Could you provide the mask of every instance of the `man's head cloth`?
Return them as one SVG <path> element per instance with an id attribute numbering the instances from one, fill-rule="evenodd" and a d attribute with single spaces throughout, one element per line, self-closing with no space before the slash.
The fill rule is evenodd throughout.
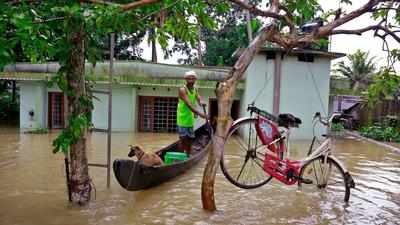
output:
<path id="1" fill-rule="evenodd" d="M 185 79 L 191 77 L 195 77 L 197 80 L 197 73 L 196 75 L 195 71 L 187 71 L 186 73 L 185 71 L 184 77 Z"/>

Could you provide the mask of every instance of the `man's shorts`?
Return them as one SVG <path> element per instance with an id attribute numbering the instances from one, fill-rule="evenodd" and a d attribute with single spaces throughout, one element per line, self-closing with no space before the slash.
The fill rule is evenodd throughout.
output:
<path id="1" fill-rule="evenodd" d="M 193 132 L 193 127 L 182 127 L 178 126 L 178 129 L 179 137 L 182 137 L 195 138 L 194 131 Z"/>

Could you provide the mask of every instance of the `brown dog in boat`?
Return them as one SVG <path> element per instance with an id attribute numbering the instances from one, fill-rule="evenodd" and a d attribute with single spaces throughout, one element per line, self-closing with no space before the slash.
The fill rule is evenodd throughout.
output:
<path id="1" fill-rule="evenodd" d="M 153 153 L 148 153 L 144 152 L 142 148 L 139 146 L 131 146 L 130 144 L 130 151 L 128 154 L 129 157 L 132 157 L 136 155 L 136 156 L 140 162 L 141 161 L 144 165 L 149 166 L 154 166 L 163 165 L 163 161 L 162 160 L 157 154 Z"/>

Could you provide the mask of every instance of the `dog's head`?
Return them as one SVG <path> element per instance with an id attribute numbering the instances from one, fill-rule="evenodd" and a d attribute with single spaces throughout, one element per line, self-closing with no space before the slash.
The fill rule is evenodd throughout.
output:
<path id="1" fill-rule="evenodd" d="M 143 155 L 143 151 L 141 147 L 139 146 L 129 146 L 130 148 L 130 150 L 128 154 L 128 157 L 132 157 L 136 155 L 138 158 Z"/>

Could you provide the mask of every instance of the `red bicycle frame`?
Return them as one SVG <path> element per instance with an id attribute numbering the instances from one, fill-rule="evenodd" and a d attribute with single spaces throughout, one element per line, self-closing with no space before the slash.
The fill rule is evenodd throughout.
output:
<path id="1" fill-rule="evenodd" d="M 271 176 L 288 185 L 296 184 L 300 173 L 301 165 L 301 161 L 285 159 L 283 158 L 284 154 L 287 150 L 285 143 L 284 137 L 280 133 L 278 128 L 278 124 L 260 115 L 259 114 L 256 124 L 256 128 L 257 134 L 261 141 L 273 154 L 267 152 L 265 155 L 264 163 L 263 167 L 264 171 L 271 175 Z"/>

